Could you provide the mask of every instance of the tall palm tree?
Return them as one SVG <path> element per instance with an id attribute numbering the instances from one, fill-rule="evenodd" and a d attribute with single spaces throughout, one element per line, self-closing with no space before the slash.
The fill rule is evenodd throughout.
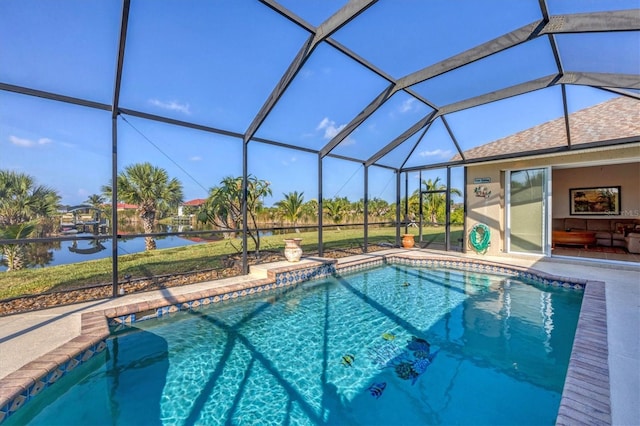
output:
<path id="1" fill-rule="evenodd" d="M 137 205 L 137 211 L 142 221 L 144 232 L 148 234 L 153 232 L 153 228 L 158 210 L 171 207 L 176 208 L 183 200 L 183 190 L 181 182 L 175 178 L 170 179 L 166 170 L 154 166 L 146 162 L 127 166 L 117 177 L 117 186 L 118 200 L 113 200 L 112 196 L 113 192 L 110 185 L 102 186 L 102 191 L 107 198 L 111 198 L 114 205 L 119 201 Z M 154 250 L 156 246 L 155 240 L 151 237 L 145 237 L 145 250 Z"/>
<path id="2" fill-rule="evenodd" d="M 280 210 L 283 217 L 291 222 L 295 227 L 303 212 L 304 199 L 303 192 L 299 193 L 296 191 L 287 194 L 283 194 L 285 198 L 282 200 L 277 202 L 276 205 Z"/>
<path id="3" fill-rule="evenodd" d="M 39 224 L 42 224 L 55 215 L 60 198 L 56 191 L 44 185 L 36 185 L 35 180 L 29 175 L 6 170 L 0 170 L 0 239 L 20 239 L 27 238 L 35 231 Z M 3 245 L 0 249 L 9 270 L 18 270 L 26 267 L 27 245 L 23 243 Z"/>
<path id="4" fill-rule="evenodd" d="M 224 230 L 229 231 L 226 235 L 230 239 L 235 237 L 236 233 L 242 226 L 242 212 L 243 196 L 242 185 L 243 181 L 242 177 L 224 177 L 219 186 L 210 189 L 209 197 L 198 213 L 198 221 L 205 223 L 211 223 Z M 263 205 L 263 198 L 272 193 L 269 182 L 262 180 L 250 175 L 247 179 L 247 213 L 251 224 L 247 224 L 247 235 L 255 242 L 255 255 L 259 256 L 260 242 L 260 236 L 257 230 L 257 216 Z"/>

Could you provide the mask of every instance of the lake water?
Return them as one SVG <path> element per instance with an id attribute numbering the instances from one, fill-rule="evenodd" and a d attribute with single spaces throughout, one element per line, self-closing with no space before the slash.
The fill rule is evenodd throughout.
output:
<path id="1" fill-rule="evenodd" d="M 68 264 L 111 257 L 112 253 L 112 241 L 110 237 L 104 239 L 69 241 L 50 243 L 39 243 L 37 253 L 29 258 L 29 267 L 32 268 Z M 205 239 L 197 235 L 181 236 L 169 235 L 171 236 L 154 237 L 158 249 L 165 249 L 209 242 L 217 239 L 208 234 Z M 118 255 L 125 255 L 145 251 L 145 237 L 123 238 L 118 240 Z M 261 232 L 262 236 L 273 235 L 270 231 Z M 7 271 L 6 266 L 0 264 L 0 272 Z M 172 232 L 172 228 L 167 227 L 160 232 Z M 88 232 L 87 234 L 77 234 L 77 236 L 93 236 Z M 182 232 L 177 228 L 176 231 Z"/>
<path id="2" fill-rule="evenodd" d="M 109 237 L 108 239 L 92 240 L 64 241 L 54 244 L 57 246 L 46 249 L 47 244 L 51 247 L 52 243 L 44 243 L 38 244 L 42 247 L 37 261 L 31 260 L 36 264 L 30 267 L 41 267 L 68 264 L 111 257 L 112 253 L 112 241 Z M 118 254 L 123 255 L 145 251 L 145 237 L 137 237 L 139 238 L 124 239 L 118 240 Z M 200 243 L 206 241 L 193 241 L 184 237 L 176 236 L 154 237 L 158 249 L 162 249 L 185 246 Z M 0 271 L 6 271 L 7 267 L 0 265 Z M 92 234 L 78 234 L 78 236 L 89 236 Z M 42 253 L 45 249 L 48 253 Z"/>

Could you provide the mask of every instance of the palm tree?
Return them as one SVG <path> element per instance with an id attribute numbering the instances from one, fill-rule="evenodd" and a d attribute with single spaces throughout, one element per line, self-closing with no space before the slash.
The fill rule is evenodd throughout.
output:
<path id="1" fill-rule="evenodd" d="M 243 194 L 242 187 L 243 181 L 242 177 L 226 177 L 221 181 L 220 186 L 211 188 L 209 196 L 198 214 L 198 221 L 205 223 L 211 223 L 224 230 L 231 231 L 226 234 L 226 238 L 235 238 L 236 233 L 242 226 L 242 208 Z M 260 236 L 257 230 L 257 214 L 262 208 L 264 196 L 271 195 L 270 183 L 252 176 L 247 176 L 247 213 L 252 226 L 247 225 L 247 235 L 255 242 L 255 255 L 259 256 Z"/>
<path id="2" fill-rule="evenodd" d="M 0 170 L 0 239 L 21 239 L 29 237 L 36 229 L 39 224 L 43 224 L 55 214 L 60 198 L 56 191 L 46 186 L 35 184 L 35 180 L 29 175 L 6 170 Z M 1 252 L 8 267 L 8 271 L 26 268 L 27 245 L 22 243 L 7 244 L 0 247 Z"/>
<path id="3" fill-rule="evenodd" d="M 438 191 L 446 191 L 448 186 L 440 183 L 440 178 L 438 177 L 434 180 L 429 179 L 427 180 L 422 180 L 423 191 L 426 192 L 423 201 L 423 208 L 426 212 L 430 223 L 435 224 L 438 222 L 438 212 L 446 202 L 446 194 Z M 451 188 L 449 193 L 461 196 L 462 194 L 460 190 L 455 188 Z M 414 197 L 418 195 L 418 190 L 416 190 L 413 195 Z"/>
<path id="4" fill-rule="evenodd" d="M 301 208 L 301 215 L 307 222 L 311 221 L 311 223 L 318 224 L 318 212 L 319 204 L 316 199 L 311 199 L 303 204 Z"/>
<path id="5" fill-rule="evenodd" d="M 106 200 L 105 197 L 99 194 L 93 194 L 89 196 L 85 202 L 86 203 L 92 206 L 97 209 L 101 209 L 104 204 Z"/>
<path id="6" fill-rule="evenodd" d="M 329 199 L 324 201 L 324 208 L 326 213 L 331 221 L 336 225 L 342 222 L 349 211 L 350 203 L 346 197 L 336 197 L 333 199 Z"/>
<path id="7" fill-rule="evenodd" d="M 0 227 L 5 226 L 21 224 L 33 220 L 39 220 L 53 216 L 56 212 L 60 197 L 55 190 L 43 185 L 36 185 L 34 179 L 28 175 L 5 170 L 0 170 Z"/>
<path id="8" fill-rule="evenodd" d="M 364 198 L 362 198 L 357 201 L 351 203 L 351 209 L 354 217 L 351 219 L 355 221 L 361 220 L 364 221 Z"/>
<path id="9" fill-rule="evenodd" d="M 286 197 L 282 200 L 277 202 L 276 205 L 280 210 L 283 217 L 291 222 L 295 227 L 297 223 L 303 212 L 303 208 L 304 202 L 303 192 L 298 194 L 298 192 L 294 191 L 287 194 L 282 194 Z"/>
<path id="10" fill-rule="evenodd" d="M 11 244 L 0 245 L 1 252 L 4 258 L 3 263 L 6 263 L 7 267 L 7 272 L 14 270 L 20 270 L 26 268 L 27 245 L 22 243 L 17 243 Z M 13 239 L 17 240 L 22 238 L 26 238 L 35 230 L 35 223 L 21 223 L 23 224 L 10 225 L 0 229 L 0 239 Z"/>
<path id="11" fill-rule="evenodd" d="M 385 217 L 391 210 L 391 207 L 388 202 L 382 199 L 378 198 L 374 198 L 368 201 L 368 213 L 370 217 L 381 218 Z"/>
<path id="12" fill-rule="evenodd" d="M 127 166 L 117 177 L 118 200 L 113 200 L 111 185 L 103 186 L 102 191 L 107 198 L 111 198 L 114 205 L 118 201 L 138 205 L 137 211 L 142 221 L 145 234 L 152 233 L 156 215 L 159 209 L 172 207 L 176 208 L 183 200 L 183 190 L 181 182 L 175 178 L 170 179 L 166 170 L 154 166 L 146 162 Z M 146 250 L 154 250 L 156 246 L 155 240 L 151 237 L 146 237 L 145 244 Z"/>

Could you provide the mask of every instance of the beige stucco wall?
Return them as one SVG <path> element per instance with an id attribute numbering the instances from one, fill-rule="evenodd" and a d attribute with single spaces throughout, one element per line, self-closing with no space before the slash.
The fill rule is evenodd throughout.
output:
<path id="1" fill-rule="evenodd" d="M 621 186 L 621 208 L 623 217 L 640 217 L 640 144 L 633 144 L 620 148 L 612 147 L 574 153 L 555 154 L 544 156 L 494 162 L 468 166 L 466 183 L 467 199 L 467 233 L 476 223 L 484 223 L 491 228 L 491 239 L 487 254 L 499 254 L 505 250 L 505 204 L 504 171 L 552 166 L 552 217 L 569 217 L 568 191 L 570 187 L 584 187 L 604 185 Z M 491 192 L 487 197 L 478 197 L 473 191 L 479 187 L 484 187 Z M 491 183 L 477 184 L 473 182 L 477 178 L 491 178 Z M 464 239 L 468 248 L 468 234 Z"/>

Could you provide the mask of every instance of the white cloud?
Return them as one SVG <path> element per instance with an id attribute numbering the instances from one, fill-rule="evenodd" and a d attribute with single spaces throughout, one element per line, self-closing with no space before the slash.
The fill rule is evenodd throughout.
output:
<path id="1" fill-rule="evenodd" d="M 450 150 L 434 149 L 436 150 L 428 151 L 422 151 L 418 153 L 422 157 L 437 157 L 448 158 L 452 156 L 452 151 Z"/>
<path id="2" fill-rule="evenodd" d="M 15 136 L 11 135 L 9 138 L 10 142 L 15 145 L 25 147 L 30 147 L 34 145 L 34 142 L 28 139 L 19 138 Z"/>
<path id="3" fill-rule="evenodd" d="M 193 161 L 201 161 L 202 159 L 202 157 L 198 156 L 193 156 L 188 160 Z"/>
<path id="4" fill-rule="evenodd" d="M 416 99 L 414 98 L 409 98 L 402 103 L 400 107 L 400 111 L 401 113 L 405 113 L 415 109 L 415 103 Z"/>
<path id="5" fill-rule="evenodd" d="M 180 112 L 187 115 L 191 114 L 190 110 L 190 106 L 188 103 L 186 104 L 175 101 L 161 101 L 157 99 L 149 99 L 149 103 L 155 106 L 165 109 Z"/>
<path id="6" fill-rule="evenodd" d="M 356 140 L 350 135 L 349 135 L 340 143 L 340 147 L 341 145 L 342 147 L 356 144 Z"/>
<path id="7" fill-rule="evenodd" d="M 341 130 L 345 128 L 345 124 L 336 127 L 336 123 L 327 117 L 325 117 L 317 126 L 316 130 L 324 130 L 324 138 L 329 140 L 336 136 Z"/>
<path id="8" fill-rule="evenodd" d="M 293 163 L 297 162 L 297 157 L 294 156 L 287 159 L 283 159 L 281 162 L 282 165 L 287 166 Z"/>
<path id="9" fill-rule="evenodd" d="M 32 147 L 38 145 L 42 145 L 49 144 L 53 142 L 50 138 L 41 138 L 36 141 L 30 140 L 31 139 L 20 138 L 16 136 L 10 135 L 8 140 L 13 144 L 17 146 L 26 147 Z"/>

